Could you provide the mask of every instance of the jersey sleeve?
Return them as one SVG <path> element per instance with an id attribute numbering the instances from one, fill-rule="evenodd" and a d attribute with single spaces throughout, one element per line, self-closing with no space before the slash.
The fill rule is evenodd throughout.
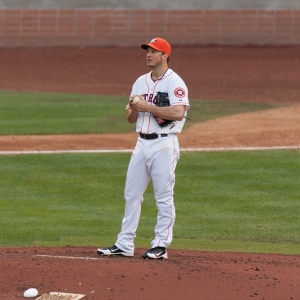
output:
<path id="1" fill-rule="evenodd" d="M 188 110 L 190 106 L 189 104 L 188 95 L 188 90 L 186 85 L 182 79 L 178 76 L 176 74 L 174 80 L 170 81 L 170 84 L 168 88 L 168 93 L 169 97 L 170 105 L 184 105 L 186 106 L 186 110 Z"/>
<path id="2" fill-rule="evenodd" d="M 137 91 L 138 80 L 140 79 L 136 80 L 132 87 L 132 89 L 130 95 L 130 96 L 134 95 L 138 94 L 137 93 L 136 89 Z M 128 110 L 130 109 L 128 102 L 125 109 Z"/>
<path id="3" fill-rule="evenodd" d="M 143 80 L 143 76 L 140 76 L 134 83 L 132 87 L 131 94 L 130 92 L 130 96 L 135 95 L 139 95 L 139 92 L 138 92 L 141 80 Z M 126 105 L 126 110 L 130 109 L 129 108 L 129 104 Z"/>

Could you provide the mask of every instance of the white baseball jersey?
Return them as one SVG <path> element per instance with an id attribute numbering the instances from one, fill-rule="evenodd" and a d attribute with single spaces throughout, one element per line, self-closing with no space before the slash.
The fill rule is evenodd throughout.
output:
<path id="1" fill-rule="evenodd" d="M 153 103 L 158 92 L 164 92 L 168 93 L 170 104 L 171 106 L 176 105 L 185 105 L 186 107 L 185 116 L 189 107 L 188 92 L 186 85 L 179 75 L 169 68 L 157 81 L 153 81 L 151 77 L 151 72 L 141 76 L 137 79 L 132 88 L 131 95 L 142 95 L 147 102 L 151 105 L 156 105 Z M 181 132 L 185 122 L 185 117 L 181 121 L 175 121 L 165 127 L 161 128 L 157 122 L 153 115 L 147 112 L 139 112 L 136 124 L 136 132 L 141 133 L 147 134 L 154 133 L 168 133 L 168 134 Z M 126 109 L 129 109 L 129 105 L 127 105 Z"/>

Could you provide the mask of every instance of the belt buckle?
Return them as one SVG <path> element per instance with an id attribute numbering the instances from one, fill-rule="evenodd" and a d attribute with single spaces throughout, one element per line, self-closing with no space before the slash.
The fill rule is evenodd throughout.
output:
<path id="1" fill-rule="evenodd" d="M 158 134 L 154 133 L 148 135 L 148 139 L 153 140 L 151 139 L 156 139 L 160 136 Z"/>
<path id="2" fill-rule="evenodd" d="M 140 133 L 140 137 L 147 140 L 157 139 L 159 136 L 158 134 L 154 133 L 150 134 L 146 134 Z"/>

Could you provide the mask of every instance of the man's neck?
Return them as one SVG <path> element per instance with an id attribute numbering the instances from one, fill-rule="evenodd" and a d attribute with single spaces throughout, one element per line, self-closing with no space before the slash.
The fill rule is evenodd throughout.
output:
<path id="1" fill-rule="evenodd" d="M 152 80 L 157 81 L 155 80 L 159 80 L 164 76 L 168 69 L 168 68 L 167 64 L 166 66 L 163 66 L 158 69 L 153 69 L 151 75 Z"/>

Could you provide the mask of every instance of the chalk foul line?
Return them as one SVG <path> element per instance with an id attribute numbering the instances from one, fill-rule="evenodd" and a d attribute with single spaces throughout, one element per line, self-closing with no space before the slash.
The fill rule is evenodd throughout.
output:
<path id="1" fill-rule="evenodd" d="M 87 257 L 68 256 L 52 255 L 32 255 L 32 257 L 37 257 L 48 258 L 52 258 L 67 259 L 88 260 L 100 260 L 104 258 Z"/>
<path id="2" fill-rule="evenodd" d="M 180 151 L 183 152 L 208 152 L 239 151 L 252 151 L 275 150 L 300 150 L 300 145 L 293 146 L 286 146 L 252 147 L 227 147 L 205 148 L 181 148 Z M 52 154 L 75 153 L 132 153 L 133 149 L 111 150 L 100 150 L 94 149 L 96 150 L 35 150 L 29 151 L 31 150 L 17 151 L 0 151 L 0 155 L 11 155 L 32 154 Z"/>

